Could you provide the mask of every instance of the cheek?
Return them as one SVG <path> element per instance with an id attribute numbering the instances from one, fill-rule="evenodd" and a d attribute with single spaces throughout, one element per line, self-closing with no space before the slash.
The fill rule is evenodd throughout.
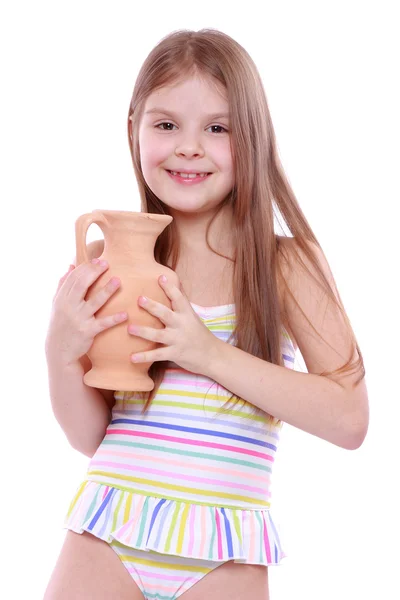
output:
<path id="1" fill-rule="evenodd" d="M 227 143 L 218 148 L 219 161 L 224 170 L 227 171 L 231 170 L 233 165 L 233 153 L 231 149 L 231 147 L 229 143 Z"/>
<path id="2" fill-rule="evenodd" d="M 165 156 L 163 157 L 160 152 L 160 149 L 156 147 L 152 148 L 146 148 L 140 151 L 141 161 L 141 165 L 143 174 L 148 184 L 154 182 L 154 178 L 156 174 L 156 170 L 159 165 L 165 160 Z"/>
<path id="3" fill-rule="evenodd" d="M 165 143 L 162 143 L 162 140 L 143 137 L 142 144 L 140 139 L 139 141 L 140 153 L 142 165 L 143 169 L 148 169 L 153 168 L 158 166 L 165 161 L 169 154 L 169 149 L 167 148 Z"/>

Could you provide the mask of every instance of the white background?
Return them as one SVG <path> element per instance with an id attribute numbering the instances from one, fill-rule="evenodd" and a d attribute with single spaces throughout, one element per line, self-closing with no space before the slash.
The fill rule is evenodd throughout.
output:
<path id="1" fill-rule="evenodd" d="M 18 2 L 2 3 L 0 16 L 1 84 L 0 136 L 1 152 L 1 295 L 2 385 L 1 454 L 2 552 L 0 597 L 41 600 L 64 538 L 63 519 L 73 494 L 83 478 L 89 459 L 70 448 L 50 409 L 44 343 L 53 293 L 74 256 L 74 219 L 95 208 L 139 210 L 138 193 L 126 137 L 126 116 L 135 78 L 145 57 L 161 38 L 175 29 L 217 28 L 234 37 L 251 54 L 263 78 L 283 164 L 294 191 L 329 261 L 364 356 L 371 411 L 369 434 L 360 450 L 347 451 L 286 425 L 283 433 L 274 475 L 272 513 L 280 526 L 288 558 L 270 572 L 271 600 L 302 598 L 310 600 L 399 599 L 399 498 L 396 491 L 399 468 L 398 289 L 399 145 L 399 19 L 395 17 L 396 1 L 247 1 L 240 5 L 211 2 L 149 2 L 119 1 L 85 0 Z M 89 240 L 99 236 L 92 226 Z"/>

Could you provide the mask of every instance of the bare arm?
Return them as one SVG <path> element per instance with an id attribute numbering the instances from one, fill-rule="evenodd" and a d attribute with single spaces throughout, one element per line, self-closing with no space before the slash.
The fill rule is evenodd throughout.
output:
<path id="1" fill-rule="evenodd" d="M 361 445 L 367 433 L 369 418 L 368 398 L 365 379 L 361 380 L 357 386 L 353 387 L 359 373 L 343 376 L 322 376 L 321 372 L 338 368 L 350 355 L 350 342 L 346 326 L 335 306 L 320 292 L 312 278 L 304 271 L 295 271 L 290 284 L 295 297 L 316 329 L 321 332 L 327 342 L 320 340 L 293 302 L 287 301 L 286 307 L 291 326 L 309 373 L 296 372 L 260 359 L 218 340 L 214 354 L 209 363 L 207 375 L 233 393 L 283 421 L 346 449 L 356 449 Z M 312 246 L 328 278 L 333 278 L 329 266 L 318 248 Z"/>
<path id="2" fill-rule="evenodd" d="M 361 445 L 366 435 L 368 418 L 366 404 L 365 381 L 361 382 L 355 390 L 347 389 L 331 379 L 317 374 L 299 372 L 264 361 L 222 341 L 217 339 L 216 351 L 206 375 L 222 385 L 231 392 L 251 403 L 277 418 L 305 431 L 346 449 L 356 449 Z"/>
<path id="3" fill-rule="evenodd" d="M 104 247 L 104 240 L 96 240 L 87 245 L 87 249 L 89 260 L 93 258 L 98 258 L 102 254 Z M 114 391 L 102 389 L 99 390 L 106 401 L 111 413 L 112 408 L 115 404 Z M 84 369 L 84 373 L 88 372 L 91 367 L 91 362 L 88 356 L 85 354 L 79 359 Z M 75 258 L 74 264 L 76 264 L 76 260 Z"/>
<path id="4" fill-rule="evenodd" d="M 108 425 L 111 419 L 111 410 L 115 402 L 114 397 L 114 392 L 110 390 L 102 390 L 87 386 L 83 381 L 83 376 L 91 367 L 90 360 L 86 354 L 71 362 L 65 361 L 57 350 L 53 339 L 48 335 L 46 342 L 46 355 L 48 370 L 49 389 L 52 407 L 55 416 L 73 448 L 90 457 L 94 454 L 104 437 Z M 102 253 L 103 241 L 96 241 L 88 245 L 89 259 L 97 257 Z"/>
<path id="5" fill-rule="evenodd" d="M 87 386 L 83 381 L 85 370 L 81 361 L 67 365 L 60 363 L 54 355 L 46 351 L 48 369 L 49 389 L 52 407 L 55 416 L 72 447 L 87 456 L 92 457 L 104 437 L 108 425 L 111 419 L 111 410 L 104 397 L 98 389 Z"/>

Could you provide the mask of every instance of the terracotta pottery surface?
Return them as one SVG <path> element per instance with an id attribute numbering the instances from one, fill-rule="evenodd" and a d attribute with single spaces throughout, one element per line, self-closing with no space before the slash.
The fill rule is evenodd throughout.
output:
<path id="1" fill-rule="evenodd" d="M 128 312 L 128 319 L 96 335 L 88 354 L 93 367 L 84 376 L 84 382 L 89 386 L 110 390 L 149 391 L 153 389 L 154 382 L 148 375 L 148 370 L 152 363 L 133 364 L 130 359 L 131 353 L 151 350 L 160 345 L 127 333 L 128 324 L 133 324 L 159 328 L 164 327 L 159 319 L 151 315 L 137 304 L 138 296 L 144 295 L 171 308 L 170 301 L 158 283 L 159 276 L 165 274 L 175 285 L 179 284 L 176 272 L 156 262 L 154 255 L 154 249 L 157 238 L 172 220 L 172 216 L 125 211 L 96 210 L 78 217 L 75 224 L 77 265 L 89 261 L 86 244 L 87 230 L 92 223 L 97 224 L 104 234 L 104 250 L 100 258 L 108 261 L 109 267 L 88 290 L 85 301 L 108 283 L 112 276 L 118 276 L 121 281 L 120 287 L 96 314 L 96 317 L 112 315 L 121 311 Z"/>

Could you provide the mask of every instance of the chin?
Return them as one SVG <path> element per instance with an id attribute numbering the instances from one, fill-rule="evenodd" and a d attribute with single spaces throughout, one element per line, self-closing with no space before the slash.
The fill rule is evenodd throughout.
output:
<path id="1" fill-rule="evenodd" d="M 182 213 L 191 214 L 203 213 L 215 210 L 219 206 L 222 201 L 222 199 L 216 202 L 192 201 L 185 200 L 187 201 L 177 203 L 175 200 L 170 202 L 166 199 L 161 199 L 164 205 L 168 207 L 171 212 L 178 212 Z"/>

